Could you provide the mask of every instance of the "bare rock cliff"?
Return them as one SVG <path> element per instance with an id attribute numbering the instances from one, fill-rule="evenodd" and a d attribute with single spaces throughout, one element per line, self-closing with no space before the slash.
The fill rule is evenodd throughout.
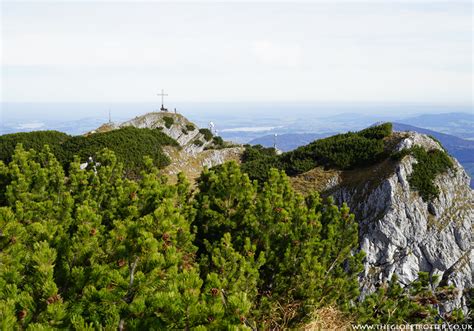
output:
<path id="1" fill-rule="evenodd" d="M 425 202 L 416 191 L 410 187 L 409 178 L 413 171 L 413 165 L 418 161 L 412 156 L 408 155 L 394 165 L 394 171 L 385 177 L 376 179 L 377 185 L 367 183 L 363 185 L 345 186 L 342 180 L 333 180 L 333 187 L 329 190 L 338 203 L 346 202 L 359 220 L 360 228 L 360 246 L 366 253 L 365 270 L 361 279 L 361 287 L 364 294 L 372 292 L 378 284 L 391 279 L 392 275 L 396 274 L 402 284 L 408 284 L 417 278 L 418 272 L 425 271 L 433 275 L 439 275 L 442 285 L 454 285 L 458 290 L 457 296 L 451 303 L 451 307 L 443 307 L 447 310 L 457 307 L 467 308 L 466 290 L 473 287 L 473 254 L 472 250 L 473 236 L 472 230 L 474 217 L 474 194 L 469 185 L 470 179 L 458 162 L 453 159 L 454 167 L 446 172 L 437 176 L 434 182 L 440 190 L 439 197 L 430 202 Z M 411 132 L 401 140 L 396 149 L 400 150 L 417 145 L 427 150 L 442 148 L 439 144 L 427 136 Z"/>

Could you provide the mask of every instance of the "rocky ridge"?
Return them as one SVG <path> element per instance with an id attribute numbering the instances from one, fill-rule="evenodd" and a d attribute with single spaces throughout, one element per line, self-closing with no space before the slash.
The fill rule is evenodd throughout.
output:
<path id="1" fill-rule="evenodd" d="M 367 169 L 343 172 L 334 170 L 330 175 L 318 177 L 324 179 L 323 195 L 331 196 L 340 204 L 346 202 L 359 221 L 359 235 L 360 247 L 366 254 L 364 273 L 360 279 L 362 294 L 365 295 L 374 291 L 378 285 L 391 279 L 396 273 L 400 283 L 406 285 L 417 279 L 419 271 L 428 272 L 432 275 L 438 275 L 442 285 L 452 285 L 458 290 L 457 295 L 442 310 L 449 311 L 459 306 L 466 310 L 468 305 L 466 292 L 473 286 L 473 251 L 474 191 L 469 187 L 470 179 L 463 168 L 455 159 L 453 168 L 435 178 L 435 184 L 440 190 L 439 196 L 431 202 L 424 201 L 418 193 L 410 187 L 409 178 L 413 171 L 413 165 L 418 161 L 413 156 L 408 155 L 399 161 L 388 160 Z M 413 132 L 399 134 L 399 142 L 394 151 L 398 151 L 416 146 L 420 146 L 427 150 L 442 149 L 439 143 L 427 136 Z M 356 177 L 361 175 L 362 170 L 365 180 L 357 181 Z"/>
<path id="2" fill-rule="evenodd" d="M 359 236 L 360 247 L 366 254 L 364 269 L 360 282 L 363 296 L 372 292 L 381 284 L 391 279 L 396 274 L 401 284 L 408 284 L 416 280 L 419 271 L 425 271 L 440 277 L 442 285 L 452 285 L 458 290 L 455 298 L 441 309 L 449 311 L 457 307 L 467 308 L 467 290 L 473 287 L 473 262 L 472 246 L 473 238 L 472 229 L 474 217 L 474 192 L 469 186 L 469 177 L 459 163 L 453 159 L 454 167 L 436 178 L 435 183 L 440 189 L 439 197 L 430 202 L 424 201 L 418 193 L 410 187 L 409 178 L 413 171 L 413 165 L 418 161 L 413 156 L 408 155 L 397 161 L 388 159 L 367 168 L 344 171 L 316 168 L 304 174 L 291 178 L 293 186 L 304 193 L 314 190 L 321 191 L 323 196 L 332 196 L 338 204 L 347 203 L 360 225 Z M 128 126 L 143 128 L 158 128 L 179 142 L 183 149 L 164 148 L 173 163 L 163 170 L 174 179 L 176 173 L 183 171 L 191 179 L 198 177 L 203 168 L 218 165 L 230 160 L 239 160 L 244 148 L 240 146 L 227 146 L 227 148 L 212 149 L 212 141 L 206 141 L 196 126 L 181 115 L 168 113 L 150 113 L 112 127 L 107 130 Z M 420 146 L 427 150 L 442 149 L 438 142 L 425 135 L 413 132 L 392 134 L 395 143 L 392 151 L 399 151 L 416 146 Z M 173 124 L 167 126 L 164 117 L 173 117 Z M 202 146 L 194 144 L 195 139 L 205 142 Z M 182 130 L 193 124 L 195 130 Z"/>
<path id="3" fill-rule="evenodd" d="M 206 139 L 206 135 L 201 132 L 199 127 L 184 117 L 183 115 L 169 112 L 152 112 L 132 119 L 119 124 L 104 124 L 93 132 L 105 132 L 129 126 L 140 128 L 158 129 L 178 142 L 181 147 L 180 151 L 171 147 L 164 148 L 164 152 L 170 157 L 172 163 L 163 170 L 163 173 L 171 176 L 172 181 L 178 172 L 184 172 L 189 179 L 197 178 L 200 174 L 204 167 L 209 168 L 223 163 L 232 160 L 238 161 L 244 149 L 241 145 L 237 145 L 227 142 L 221 146 L 214 143 L 213 139 Z"/>

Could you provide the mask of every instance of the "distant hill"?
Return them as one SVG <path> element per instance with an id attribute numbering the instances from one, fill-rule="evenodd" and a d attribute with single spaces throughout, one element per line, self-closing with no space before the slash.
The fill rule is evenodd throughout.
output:
<path id="1" fill-rule="evenodd" d="M 465 138 L 474 139 L 474 112 L 469 113 L 452 113 L 430 114 L 425 114 L 412 117 L 398 121 L 398 122 L 418 127 L 427 128 L 434 131 L 454 135 L 458 137 Z"/>
<path id="2" fill-rule="evenodd" d="M 309 144 L 315 140 L 327 137 L 332 135 L 335 133 L 325 133 L 321 134 L 317 133 L 289 133 L 287 134 L 282 134 L 277 136 L 277 148 L 283 152 L 290 151 L 298 147 Z M 250 145 L 261 145 L 265 147 L 273 147 L 274 141 L 274 135 L 266 135 L 261 137 L 254 139 L 249 142 Z"/>

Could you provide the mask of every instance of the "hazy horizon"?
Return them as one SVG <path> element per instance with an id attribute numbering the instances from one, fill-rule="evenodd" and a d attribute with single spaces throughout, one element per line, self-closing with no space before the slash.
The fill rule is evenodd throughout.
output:
<path id="1" fill-rule="evenodd" d="M 249 103 L 310 102 L 343 103 L 374 102 L 387 104 L 396 103 L 417 103 L 455 105 L 472 105 L 472 3 L 468 1 L 403 1 L 399 2 L 375 1 L 331 1 L 218 3 L 210 1 L 189 3 L 156 1 L 134 2 L 97 1 L 29 2 L 7 0 L 1 3 L 2 33 L 2 73 L 1 102 L 75 102 L 82 100 L 92 103 L 103 102 L 153 102 L 159 106 L 158 92 L 163 88 L 169 95 L 169 104 L 192 102 L 238 102 Z"/>
<path id="2" fill-rule="evenodd" d="M 402 117 L 415 116 L 423 114 L 458 113 L 472 113 L 472 105 L 451 105 L 447 104 L 363 102 L 273 102 L 267 101 L 251 102 L 247 101 L 233 102 L 179 102 L 169 103 L 165 101 L 165 105 L 172 113 L 176 107 L 178 112 L 186 116 L 196 117 L 201 114 L 204 118 L 215 116 L 232 117 L 236 116 L 271 117 L 285 119 L 285 117 L 300 116 L 322 117 L 347 114 L 357 114 L 361 116 Z M 77 120 L 88 118 L 101 118 L 108 119 L 109 109 L 113 118 L 122 120 L 154 111 L 159 111 L 160 102 L 1 102 L 0 106 L 2 110 L 0 118 L 7 120 L 34 119 Z"/>

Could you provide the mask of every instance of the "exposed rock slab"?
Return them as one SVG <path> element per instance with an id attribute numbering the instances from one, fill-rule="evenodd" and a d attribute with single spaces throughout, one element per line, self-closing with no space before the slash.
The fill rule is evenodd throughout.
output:
<path id="1" fill-rule="evenodd" d="M 449 311 L 454 307 L 467 307 L 466 297 L 462 291 L 473 287 L 473 255 L 472 248 L 473 236 L 472 229 L 474 217 L 474 194 L 469 185 L 470 179 L 460 164 L 454 159 L 454 168 L 438 176 L 435 181 L 440 190 L 439 197 L 431 202 L 425 202 L 418 193 L 410 188 L 408 179 L 413 170 L 413 165 L 417 160 L 411 156 L 406 156 L 394 166 L 393 172 L 384 178 L 377 178 L 378 185 L 369 185 L 345 186 L 343 180 L 329 191 L 338 203 L 346 202 L 359 220 L 360 228 L 360 246 L 366 252 L 365 269 L 361 279 L 362 294 L 370 293 L 382 282 L 390 280 L 395 273 L 402 284 L 409 284 L 417 278 L 418 272 L 423 271 L 440 276 L 444 285 L 454 285 L 458 290 L 458 296 L 445 309 Z M 412 132 L 397 145 L 396 151 L 417 145 L 429 150 L 442 148 L 439 144 L 427 136 Z"/>

